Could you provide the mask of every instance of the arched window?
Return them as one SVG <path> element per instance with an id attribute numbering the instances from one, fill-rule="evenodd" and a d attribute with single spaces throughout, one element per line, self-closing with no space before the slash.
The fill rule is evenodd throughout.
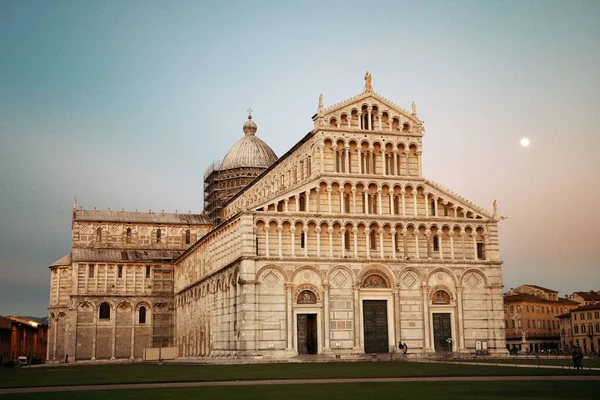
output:
<path id="1" fill-rule="evenodd" d="M 346 213 L 350 213 L 350 195 L 349 193 L 345 193 L 344 196 L 344 212 Z"/>
<path id="2" fill-rule="evenodd" d="M 110 305 L 107 303 L 105 302 L 101 304 L 99 308 L 99 319 L 110 319 Z"/>
<path id="3" fill-rule="evenodd" d="M 161 242 L 161 238 L 162 232 L 160 228 L 157 229 L 156 238 L 156 243 L 160 243 Z"/>
<path id="4" fill-rule="evenodd" d="M 186 244 L 190 244 L 191 240 L 191 234 L 189 228 L 187 231 L 186 229 L 185 238 L 185 242 Z"/>
<path id="5" fill-rule="evenodd" d="M 146 322 L 146 308 L 143 306 L 141 306 L 139 310 L 139 317 L 138 322 L 141 324 L 145 324 Z"/>
<path id="6" fill-rule="evenodd" d="M 435 201 L 432 201 L 431 204 L 431 216 L 435 216 L 436 215 L 435 210 Z"/>
<path id="7" fill-rule="evenodd" d="M 102 240 L 102 228 L 100 227 L 98 227 L 96 231 L 96 240 L 97 242 L 101 242 Z"/>
<path id="8" fill-rule="evenodd" d="M 300 242 L 301 248 L 305 248 L 305 240 L 306 242 L 305 233 L 303 232 L 301 232 L 300 237 Z"/>
<path id="9" fill-rule="evenodd" d="M 370 249 L 372 250 L 376 250 L 377 248 L 377 233 L 375 230 L 371 230 L 370 235 Z"/>
<path id="10" fill-rule="evenodd" d="M 439 238 L 436 234 L 433 238 L 433 251 L 439 251 Z"/>
<path id="11" fill-rule="evenodd" d="M 344 233 L 345 243 L 345 250 L 350 250 L 350 232 L 347 228 Z"/>
<path id="12" fill-rule="evenodd" d="M 132 232 L 131 228 L 127 228 L 126 233 L 126 243 L 129 244 L 131 243 L 131 236 Z"/>
<path id="13" fill-rule="evenodd" d="M 479 260 L 484 260 L 485 258 L 485 252 L 484 243 L 480 242 L 477 242 L 477 256 Z"/>

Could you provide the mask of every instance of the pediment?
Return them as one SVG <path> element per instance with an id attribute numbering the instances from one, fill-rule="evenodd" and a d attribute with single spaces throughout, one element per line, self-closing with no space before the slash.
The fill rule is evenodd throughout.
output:
<path id="1" fill-rule="evenodd" d="M 493 213 L 477 205 L 445 187 L 437 183 L 430 180 L 424 180 L 424 184 L 421 186 L 425 186 L 428 192 L 433 194 L 451 203 L 476 216 L 475 218 L 486 218 L 494 220 L 498 219 L 497 211 L 494 204 L 494 209 Z"/>
<path id="2" fill-rule="evenodd" d="M 421 126 L 424 122 L 418 118 L 414 104 L 413 104 L 411 112 L 399 106 L 388 99 L 372 91 L 365 91 L 360 94 L 351 98 L 326 108 L 320 107 L 319 112 L 315 117 L 315 121 L 320 120 L 321 124 L 328 125 L 332 119 L 339 121 L 346 116 L 350 116 L 354 112 L 362 112 L 370 108 L 380 115 L 386 115 L 390 121 L 394 118 L 398 119 L 400 123 L 408 122 L 413 126 Z"/>

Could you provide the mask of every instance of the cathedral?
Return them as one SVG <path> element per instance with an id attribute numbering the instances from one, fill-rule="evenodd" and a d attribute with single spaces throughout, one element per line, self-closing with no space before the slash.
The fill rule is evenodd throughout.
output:
<path id="1" fill-rule="evenodd" d="M 421 176 L 424 126 L 413 103 L 408 111 L 373 91 L 370 73 L 366 73 L 363 93 L 328 107 L 320 96 L 313 128 L 280 158 L 257 135 L 258 128 L 251 115 L 243 125 L 243 136 L 220 161 L 209 166 L 204 175 L 204 211 L 198 214 L 87 209 L 72 207 L 72 250 L 50 266 L 48 360 L 60 361 L 68 353 L 71 360 L 141 358 L 147 348 L 170 348 L 180 357 L 289 358 L 303 353 L 346 357 L 396 351 L 399 342 L 406 343 L 411 353 L 448 352 L 495 354 L 506 352 L 504 328 L 502 272 L 498 241 L 498 215 L 476 205 L 439 184 Z"/>

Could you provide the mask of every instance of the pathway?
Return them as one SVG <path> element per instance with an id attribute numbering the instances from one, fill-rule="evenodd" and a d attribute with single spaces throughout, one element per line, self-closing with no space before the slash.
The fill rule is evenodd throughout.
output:
<path id="1" fill-rule="evenodd" d="M 581 381 L 600 381 L 600 376 L 578 375 L 571 376 L 519 376 L 455 377 L 413 377 L 379 378 L 322 379 L 258 380 L 236 381 L 183 382 L 118 384 L 96 385 L 62 386 L 18 388 L 0 389 L 0 395 L 9 394 L 17 394 L 51 392 L 95 391 L 102 390 L 151 389 L 160 388 L 181 388 L 227 386 L 251 386 L 274 385 L 285 385 L 337 383 L 355 383 L 370 382 L 375 383 L 398 382 L 453 382 L 476 381 L 554 381 L 558 380 Z"/>

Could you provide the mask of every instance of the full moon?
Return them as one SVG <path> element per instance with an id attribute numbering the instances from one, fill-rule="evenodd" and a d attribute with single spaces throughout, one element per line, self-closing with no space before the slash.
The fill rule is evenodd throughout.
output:
<path id="1" fill-rule="evenodd" d="M 520 141 L 521 146 L 524 147 L 528 147 L 530 143 L 529 139 L 527 138 L 522 138 Z"/>

